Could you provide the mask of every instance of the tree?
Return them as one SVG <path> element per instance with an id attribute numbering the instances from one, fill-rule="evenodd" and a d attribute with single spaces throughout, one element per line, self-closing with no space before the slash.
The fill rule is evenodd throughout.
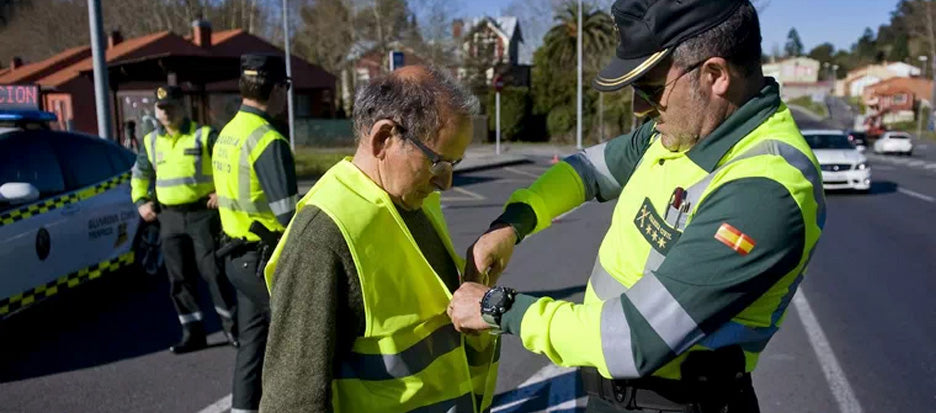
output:
<path id="1" fill-rule="evenodd" d="M 574 2 L 569 1 L 564 4 L 554 19 L 558 24 L 554 26 L 545 34 L 543 46 L 551 62 L 565 68 L 576 66 L 577 49 L 578 5 Z M 601 10 L 597 10 L 593 4 L 587 3 L 582 6 L 582 41 L 583 55 L 588 57 L 592 67 L 604 58 L 604 54 L 613 48 L 619 40 L 615 35 L 614 22 L 608 14 Z"/>
<path id="2" fill-rule="evenodd" d="M 785 56 L 788 57 L 793 57 L 802 56 L 804 47 L 798 33 L 795 28 L 791 28 L 789 32 L 787 37 L 787 41 L 784 48 Z"/>
<path id="3" fill-rule="evenodd" d="M 813 48 L 808 54 L 808 57 L 821 62 L 830 62 L 834 53 L 834 46 L 830 43 L 823 43 Z"/>
<path id="4" fill-rule="evenodd" d="M 866 28 L 863 34 L 853 46 L 852 50 L 861 64 L 866 64 L 875 63 L 881 60 L 878 51 L 874 33 L 870 28 Z"/>

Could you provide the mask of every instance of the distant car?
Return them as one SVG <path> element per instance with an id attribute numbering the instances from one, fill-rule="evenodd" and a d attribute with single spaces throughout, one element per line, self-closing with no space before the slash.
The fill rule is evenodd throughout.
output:
<path id="1" fill-rule="evenodd" d="M 913 147 L 910 134 L 903 132 L 885 132 L 874 144 L 874 152 L 880 154 L 884 153 L 891 154 L 900 154 L 910 156 L 912 155 Z"/>
<path id="2" fill-rule="evenodd" d="M 866 191 L 870 189 L 871 179 L 871 169 L 865 156 L 859 152 L 843 131 L 833 130 L 803 130 L 802 133 L 808 144 L 813 150 L 820 164 L 824 189 L 852 189 L 860 191 Z"/>
<path id="3" fill-rule="evenodd" d="M 849 140 L 860 152 L 864 152 L 868 146 L 868 139 L 867 134 L 863 132 L 853 131 L 848 131 L 847 135 Z"/>
<path id="4" fill-rule="evenodd" d="M 0 282 L 0 318 L 4 318 L 45 298 L 124 267 L 145 262 L 153 274 L 159 270 L 158 237 L 150 226 L 143 224 L 129 194 L 130 170 L 135 160 L 135 154 L 115 144 L 93 136 L 42 129 L 25 129 L 6 126 L 0 133 L 0 268 L 4 269 Z"/>

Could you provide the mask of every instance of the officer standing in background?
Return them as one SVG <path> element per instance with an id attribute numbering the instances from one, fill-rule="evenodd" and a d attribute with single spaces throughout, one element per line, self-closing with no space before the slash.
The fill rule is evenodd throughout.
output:
<path id="1" fill-rule="evenodd" d="M 143 147 L 132 170 L 131 196 L 145 222 L 157 220 L 157 202 L 161 210 L 159 216 L 162 247 L 171 287 L 171 296 L 183 328 L 182 340 L 169 349 L 177 355 L 206 347 L 206 334 L 202 323 L 203 315 L 198 306 L 196 269 L 207 282 L 216 311 L 221 319 L 226 337 L 234 347 L 238 346 L 232 314 L 235 306 L 233 289 L 219 270 L 215 257 L 216 241 L 219 225 L 218 205 L 211 170 L 211 153 L 217 134 L 208 126 L 199 126 L 188 118 L 185 110 L 183 92 L 177 86 L 163 86 L 156 90 L 156 114 L 161 126 L 144 137 Z M 155 187 L 155 198 L 152 192 L 153 183 Z"/>
<path id="2" fill-rule="evenodd" d="M 235 366 L 232 404 L 234 413 L 257 411 L 261 396 L 261 374 L 270 318 L 269 297 L 262 274 L 265 263 L 295 212 L 297 189 L 294 160 L 288 141 L 274 126 L 276 117 L 285 114 L 287 92 L 290 86 L 283 58 L 276 55 L 242 55 L 239 88 L 244 101 L 238 112 L 222 131 L 213 154 L 214 183 L 217 189 L 223 230 L 228 239 L 225 249 L 225 268 L 238 293 L 238 323 L 241 342 Z"/>

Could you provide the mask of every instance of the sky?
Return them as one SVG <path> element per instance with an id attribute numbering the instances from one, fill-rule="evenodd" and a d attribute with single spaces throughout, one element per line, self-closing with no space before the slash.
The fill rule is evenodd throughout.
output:
<path id="1" fill-rule="evenodd" d="M 891 13 L 895 10 L 898 0 L 771 0 L 765 9 L 760 13 L 764 52 L 770 54 L 775 44 L 782 50 L 791 26 L 796 28 L 807 52 L 814 47 L 824 42 L 831 42 L 837 49 L 849 49 L 863 33 L 866 27 L 871 27 L 876 34 L 878 26 L 889 22 Z M 485 15 L 498 16 L 510 1 L 500 0 L 463 0 L 458 8 L 458 14 L 465 17 Z M 550 0 L 526 0 L 527 4 L 534 1 L 548 2 Z M 600 0 L 603 5 L 611 0 Z"/>

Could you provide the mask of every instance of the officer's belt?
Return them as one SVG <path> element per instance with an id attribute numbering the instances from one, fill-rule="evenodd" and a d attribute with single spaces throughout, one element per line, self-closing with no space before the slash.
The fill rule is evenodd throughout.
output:
<path id="1" fill-rule="evenodd" d="M 193 202 L 175 205 L 168 205 L 159 203 L 163 210 L 168 210 L 176 212 L 191 212 L 204 210 L 208 209 L 207 205 L 209 198 L 205 197 Z"/>
<path id="2" fill-rule="evenodd" d="M 708 404 L 703 398 L 709 399 L 713 398 L 719 399 L 718 395 L 710 394 L 704 395 L 705 391 L 699 388 L 692 388 L 689 382 L 654 377 L 626 380 L 616 380 L 603 378 L 595 368 L 582 368 L 581 373 L 585 390 L 590 397 L 597 397 L 623 409 L 658 411 L 663 412 L 691 412 L 698 411 L 700 404 Z M 727 403 L 729 398 L 744 386 L 749 384 L 751 379 L 749 373 L 742 373 L 733 384 L 722 383 L 723 386 L 733 386 L 737 388 L 722 388 L 715 392 L 724 396 L 725 400 L 717 400 L 715 404 Z"/>

